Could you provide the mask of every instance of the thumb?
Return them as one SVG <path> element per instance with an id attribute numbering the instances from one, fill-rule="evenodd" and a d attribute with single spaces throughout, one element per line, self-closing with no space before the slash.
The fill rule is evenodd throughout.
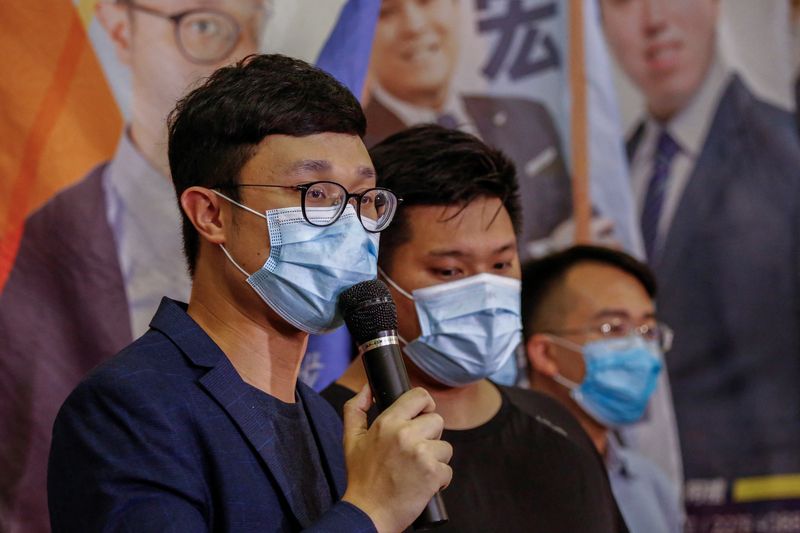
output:
<path id="1" fill-rule="evenodd" d="M 371 391 L 368 384 L 365 384 L 357 395 L 345 403 L 343 409 L 343 418 L 345 447 L 347 447 L 347 441 L 358 437 L 366 432 L 368 428 L 368 420 L 367 413 L 372 403 Z"/>

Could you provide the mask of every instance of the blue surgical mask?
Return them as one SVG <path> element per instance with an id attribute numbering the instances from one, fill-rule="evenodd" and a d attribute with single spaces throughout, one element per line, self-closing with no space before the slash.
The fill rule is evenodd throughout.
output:
<path id="1" fill-rule="evenodd" d="M 238 265 L 224 246 L 220 245 L 230 261 L 247 277 L 246 281 L 271 308 L 289 323 L 303 331 L 315 334 L 329 332 L 343 325 L 343 318 L 338 309 L 338 295 L 353 284 L 376 278 L 379 235 L 365 231 L 352 205 L 348 205 L 339 219 L 333 225 L 321 227 L 312 225 L 305 220 L 300 207 L 269 210 L 262 214 L 221 194 L 216 193 L 230 202 L 265 219 L 268 225 L 270 252 L 265 265 L 250 275 Z M 316 211 L 307 209 L 307 216 L 313 220 L 315 216 L 327 221 L 330 215 L 319 212 L 324 209 L 318 207 Z"/>
<path id="2" fill-rule="evenodd" d="M 569 349 L 582 353 L 585 364 L 585 377 L 579 385 L 559 375 L 555 375 L 555 380 L 569 389 L 571 397 L 584 411 L 601 424 L 607 427 L 618 427 L 631 424 L 640 420 L 655 389 L 662 366 L 660 351 L 657 344 L 634 334 L 623 338 L 610 338 L 589 342 L 582 346 L 566 339 L 550 335 L 551 340 Z"/>
<path id="3" fill-rule="evenodd" d="M 481 274 L 416 290 L 410 295 L 382 272 L 383 277 L 402 295 L 414 301 L 422 336 L 410 342 L 400 338 L 405 344 L 403 351 L 418 368 L 437 381 L 452 387 L 462 386 L 486 378 L 503 369 L 521 340 L 520 295 L 520 280 L 489 274 Z"/>

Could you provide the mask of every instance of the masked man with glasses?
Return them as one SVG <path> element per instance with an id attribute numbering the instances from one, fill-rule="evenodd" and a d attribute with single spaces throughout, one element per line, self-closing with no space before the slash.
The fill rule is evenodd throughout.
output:
<path id="1" fill-rule="evenodd" d="M 0 530 L 48 531 L 45 470 L 52 426 L 59 405 L 87 372 L 145 332 L 163 294 L 184 300 L 189 296 L 190 282 L 181 253 L 180 216 L 174 197 L 167 159 L 166 116 L 186 90 L 221 66 L 258 51 L 260 36 L 268 16 L 268 0 L 106 0 L 97 2 L 96 15 L 120 64 L 130 72 L 128 120 L 111 161 L 102 162 L 27 218 L 14 266 L 0 297 L 0 474 Z"/>
<path id="2" fill-rule="evenodd" d="M 342 290 L 376 277 L 379 234 L 391 224 L 398 201 L 390 190 L 375 188 L 375 172 L 364 144 L 365 118 L 358 102 L 347 89 L 321 70 L 283 55 L 261 55 L 221 69 L 179 102 L 169 121 L 169 159 L 172 179 L 182 210 L 184 250 L 193 284 L 188 305 L 164 297 L 147 333 L 87 377 L 68 398 L 55 421 L 48 473 L 48 493 L 53 531 L 318 532 L 393 532 L 409 526 L 436 492 L 450 483 L 452 446 L 440 440 L 442 421 L 429 394 L 420 387 L 405 393 L 367 429 L 370 392 L 367 386 L 345 407 L 344 428 L 326 402 L 297 379 L 309 334 L 330 331 L 344 323 L 336 303 Z"/>
<path id="3" fill-rule="evenodd" d="M 399 334 L 411 384 L 424 387 L 433 397 L 446 426 L 442 438 L 454 446 L 453 483 L 442 493 L 451 520 L 439 531 L 472 532 L 617 532 L 626 530 L 613 499 L 601 459 L 576 421 L 554 400 L 532 391 L 501 386 L 487 379 L 512 361 L 521 340 L 519 262 L 516 237 L 520 229 L 520 208 L 515 167 L 507 157 L 470 134 L 433 125 L 414 127 L 391 136 L 369 150 L 378 174 L 378 183 L 404 198 L 393 224 L 381 234 L 380 277 L 388 284 L 397 305 Z M 336 383 L 322 393 L 346 417 L 345 402 L 355 396 L 367 381 L 361 360 L 356 360 Z"/>
<path id="4" fill-rule="evenodd" d="M 683 511 L 677 488 L 656 465 L 624 445 L 613 431 L 639 421 L 644 415 L 663 365 L 663 355 L 671 348 L 672 332 L 668 326 L 657 321 L 653 300 L 656 293 L 655 279 L 648 267 L 622 252 L 594 246 L 576 246 L 525 265 L 522 270 L 522 320 L 529 371 L 528 376 L 533 389 L 552 396 L 569 409 L 579 421 L 606 462 L 613 491 L 631 533 L 676 533 L 682 531 Z"/>

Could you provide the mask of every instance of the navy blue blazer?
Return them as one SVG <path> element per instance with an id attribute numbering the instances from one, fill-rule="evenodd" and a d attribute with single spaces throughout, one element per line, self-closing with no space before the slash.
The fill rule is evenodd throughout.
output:
<path id="1" fill-rule="evenodd" d="M 349 503 L 338 501 L 314 523 L 295 503 L 304 489 L 303 480 L 295 478 L 278 455 L 272 421 L 255 407 L 254 390 L 244 383 L 226 356 L 177 302 L 164 298 L 148 332 L 86 378 L 69 396 L 56 418 L 48 470 L 48 499 L 53 532 L 131 531 L 186 532 L 206 531 L 259 532 L 298 531 L 373 532 L 375 528 L 367 515 Z M 319 447 L 322 466 L 336 502 L 343 494 L 346 483 L 341 421 L 326 401 L 300 382 L 298 389 Z"/>
<path id="2" fill-rule="evenodd" d="M 675 331 L 674 345 L 666 357 L 681 442 L 685 472 L 688 478 L 735 477 L 800 471 L 800 147 L 791 114 L 757 99 L 737 76 L 733 77 L 722 95 L 701 152 L 678 205 L 662 251 L 653 264 L 659 282 L 658 313 Z M 641 139 L 641 131 L 632 137 L 627 149 L 632 157 Z"/>

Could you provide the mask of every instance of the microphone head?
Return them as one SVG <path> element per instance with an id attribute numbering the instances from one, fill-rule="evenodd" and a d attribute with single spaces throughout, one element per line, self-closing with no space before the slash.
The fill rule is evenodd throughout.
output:
<path id="1" fill-rule="evenodd" d="M 376 279 L 362 282 L 352 286 L 340 294 L 338 302 L 346 324 L 349 330 L 359 344 L 372 340 L 378 332 L 397 329 L 397 313 L 395 304 L 387 287 L 382 281 Z"/>

